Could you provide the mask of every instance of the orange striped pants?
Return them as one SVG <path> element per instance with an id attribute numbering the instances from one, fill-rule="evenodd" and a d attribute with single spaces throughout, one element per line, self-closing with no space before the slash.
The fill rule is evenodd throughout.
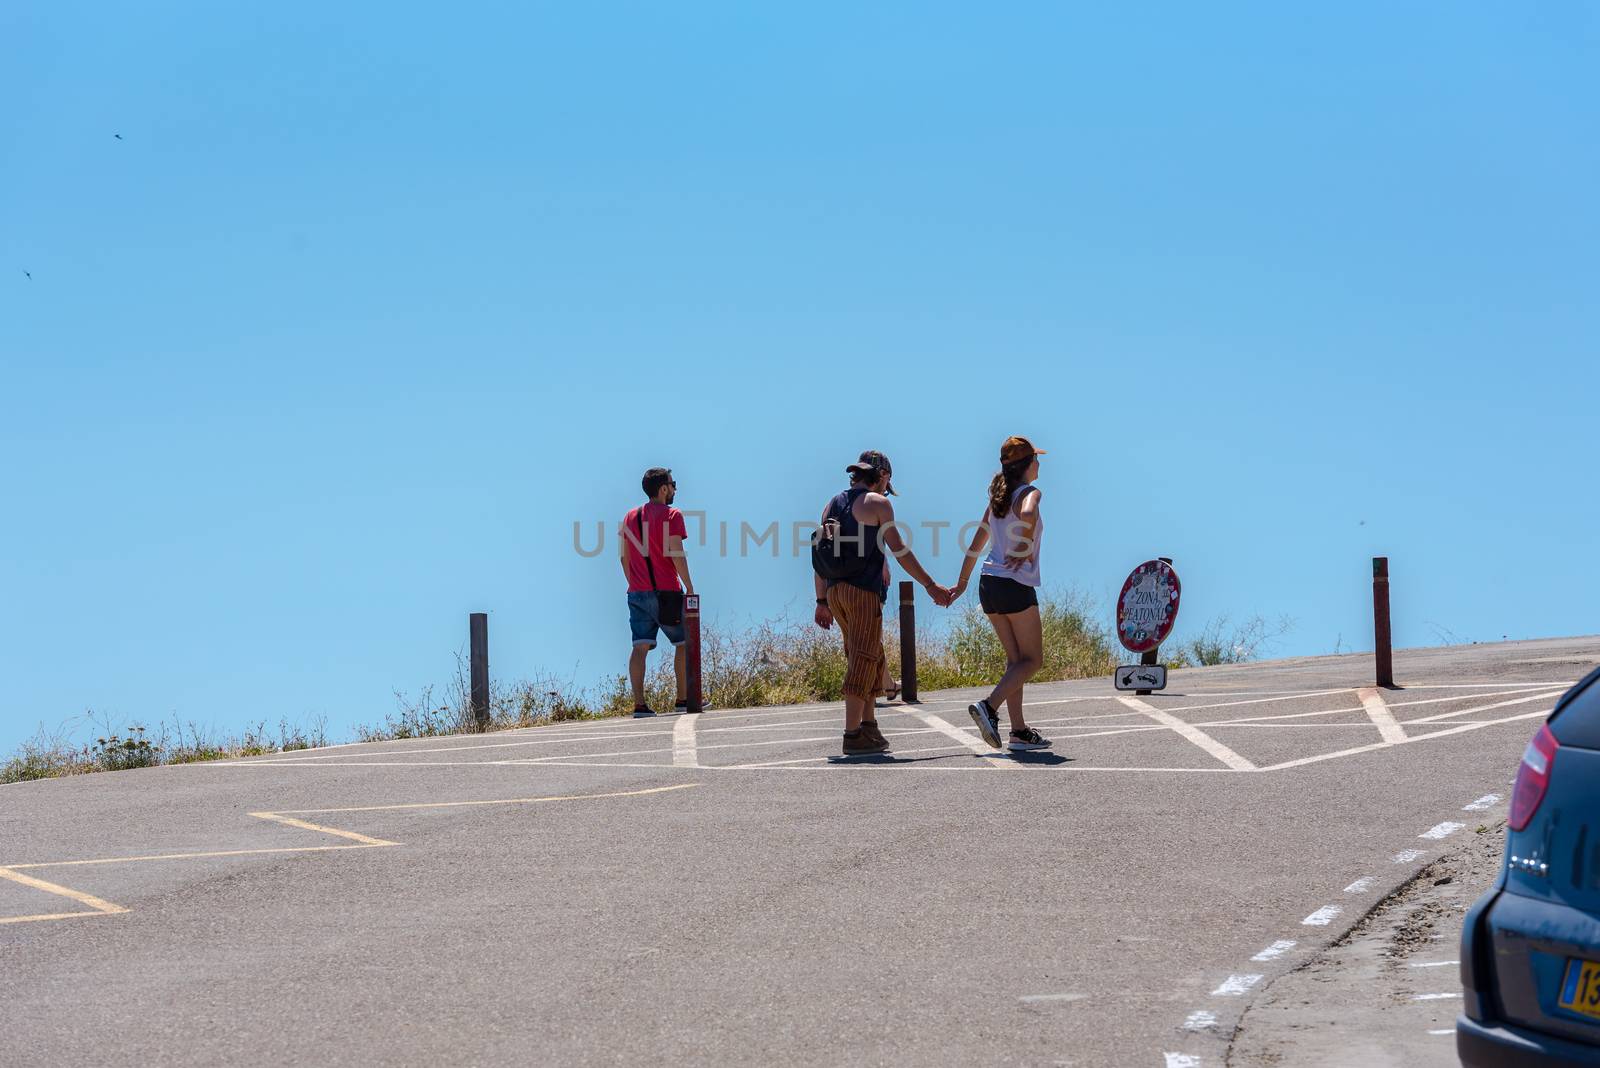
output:
<path id="1" fill-rule="evenodd" d="M 878 594 L 844 583 L 838 583 L 827 590 L 828 606 L 841 631 L 847 662 L 843 691 L 846 695 L 870 699 L 882 692 L 879 685 L 885 657 L 882 641 L 882 602 Z"/>

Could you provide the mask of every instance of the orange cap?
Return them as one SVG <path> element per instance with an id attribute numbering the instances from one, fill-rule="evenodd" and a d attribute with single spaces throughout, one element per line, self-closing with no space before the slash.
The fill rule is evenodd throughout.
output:
<path id="1" fill-rule="evenodd" d="M 1047 451 L 1035 447 L 1027 438 L 1019 436 L 1010 436 L 1003 444 L 1000 451 L 1000 463 L 1004 466 L 1032 459 L 1035 455 L 1044 455 Z"/>

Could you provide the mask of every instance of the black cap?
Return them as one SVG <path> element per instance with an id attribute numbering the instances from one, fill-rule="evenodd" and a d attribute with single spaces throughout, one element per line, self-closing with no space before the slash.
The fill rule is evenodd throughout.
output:
<path id="1" fill-rule="evenodd" d="M 892 466 L 886 455 L 876 450 L 866 450 L 861 453 L 857 462 L 850 465 L 846 468 L 847 473 L 881 473 L 892 477 Z M 896 494 L 891 483 L 884 488 L 886 494 Z"/>

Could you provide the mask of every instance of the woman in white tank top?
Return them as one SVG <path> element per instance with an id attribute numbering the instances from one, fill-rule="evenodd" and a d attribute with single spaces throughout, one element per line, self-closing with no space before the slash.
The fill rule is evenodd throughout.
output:
<path id="1" fill-rule="evenodd" d="M 995 749 L 1001 746 L 996 709 L 1004 703 L 1010 722 L 1009 751 L 1034 751 L 1048 748 L 1051 743 L 1026 724 L 1023 711 L 1023 686 L 1042 666 L 1042 628 L 1037 599 L 1043 521 L 1039 509 L 1041 494 L 1034 483 L 1039 473 L 1039 451 L 1025 437 L 1009 437 L 1000 450 L 1001 470 L 993 478 L 983 517 L 964 558 L 958 582 L 952 588 L 953 599 L 963 595 L 979 555 L 990 545 L 980 573 L 979 594 L 981 606 L 1007 655 L 1007 669 L 988 697 L 968 707 L 983 739 Z"/>

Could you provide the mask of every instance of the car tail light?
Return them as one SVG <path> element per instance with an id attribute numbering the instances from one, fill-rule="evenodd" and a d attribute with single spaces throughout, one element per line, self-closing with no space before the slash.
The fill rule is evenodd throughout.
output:
<path id="1" fill-rule="evenodd" d="M 1515 781 L 1508 820 L 1511 831 L 1523 831 L 1539 807 L 1547 791 L 1551 769 L 1559 744 L 1547 724 L 1542 726 L 1526 748 Z"/>

